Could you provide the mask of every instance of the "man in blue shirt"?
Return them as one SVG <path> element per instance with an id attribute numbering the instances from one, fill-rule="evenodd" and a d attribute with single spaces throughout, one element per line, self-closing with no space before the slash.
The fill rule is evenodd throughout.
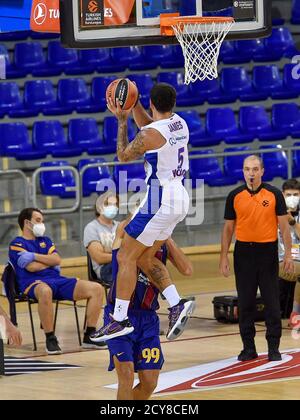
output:
<path id="1" fill-rule="evenodd" d="M 83 344 L 83 348 L 91 348 L 100 347 L 89 339 L 89 335 L 95 332 L 96 326 L 100 315 L 102 296 L 103 291 L 100 285 L 93 282 L 81 281 L 76 278 L 68 278 L 61 276 L 60 271 L 61 258 L 57 252 L 55 246 L 49 237 L 44 236 L 45 232 L 44 217 L 42 211 L 36 208 L 25 208 L 19 213 L 18 222 L 23 234 L 15 238 L 9 245 L 9 259 L 13 265 L 15 270 L 20 291 L 30 297 L 38 300 L 38 310 L 40 318 L 46 337 L 46 350 L 48 354 L 60 354 L 61 350 L 58 342 L 53 330 L 53 300 L 66 300 L 75 301 L 87 299 L 87 328 L 84 335 Z"/>

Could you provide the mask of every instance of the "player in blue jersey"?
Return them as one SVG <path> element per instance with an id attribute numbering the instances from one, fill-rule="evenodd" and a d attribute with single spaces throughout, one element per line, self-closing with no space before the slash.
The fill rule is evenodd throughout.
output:
<path id="1" fill-rule="evenodd" d="M 87 328 L 84 335 L 83 342 L 83 348 L 94 348 L 98 345 L 92 342 L 89 337 L 96 329 L 96 325 L 100 316 L 102 296 L 103 292 L 102 288 L 98 283 L 85 281 L 80 281 L 76 278 L 68 278 L 61 276 L 60 271 L 61 258 L 57 252 L 55 246 L 50 238 L 45 236 L 44 216 L 40 209 L 33 208 L 26 208 L 21 211 L 18 218 L 19 225 L 23 235 L 15 238 L 9 245 L 9 259 L 15 269 L 18 285 L 21 292 L 38 301 L 38 308 L 39 314 L 44 331 L 46 335 L 46 350 L 48 354 L 58 354 L 62 352 L 54 332 L 53 323 L 53 300 L 78 300 L 87 299 Z"/>
<path id="2" fill-rule="evenodd" d="M 135 331 L 130 334 L 111 339 L 107 341 L 110 354 L 110 361 L 109 370 L 116 368 L 118 379 L 118 390 L 117 399 L 128 400 L 144 400 L 149 398 L 156 387 L 159 374 L 164 362 L 159 336 L 159 318 L 156 312 L 159 308 L 158 298 L 159 290 L 146 276 L 139 268 L 137 285 L 130 301 L 129 308 L 129 316 Z M 193 272 L 192 264 L 170 237 L 155 255 L 165 265 L 168 258 L 182 275 L 191 276 Z M 116 300 L 116 296 L 118 265 L 117 256 L 125 233 L 124 229 L 128 223 L 128 220 L 121 223 L 117 230 L 116 237 L 113 246 L 112 262 L 113 266 L 113 283 L 108 296 L 108 302 L 104 314 L 104 324 L 106 325 L 110 323 Z M 134 387 L 134 372 L 138 372 L 139 384 Z M 144 263 L 139 261 L 139 265 Z"/>
<path id="3" fill-rule="evenodd" d="M 182 183 L 189 168 L 188 150 L 189 132 L 188 126 L 182 117 L 173 112 L 176 101 L 176 91 L 171 85 L 160 83 L 153 87 L 150 93 L 150 107 L 153 115 L 148 114 L 139 101 L 131 110 L 122 110 L 119 103 L 115 104 L 111 98 L 108 99 L 108 108 L 118 119 L 118 130 L 117 153 L 119 161 L 124 162 L 134 161 L 144 155 L 146 173 L 147 193 L 127 227 L 118 257 L 119 266 L 116 304 L 111 322 L 97 333 L 99 341 L 125 335 L 132 332 L 134 328 L 127 316 L 127 312 L 131 296 L 136 286 L 137 261 L 143 258 L 147 276 L 152 278 L 161 285 L 161 289 L 170 306 L 169 328 L 167 334 L 167 339 L 172 340 L 178 337 L 177 331 L 182 331 L 186 317 L 190 316 L 194 308 L 194 302 L 186 299 L 181 299 L 174 285 L 165 266 L 155 257 L 156 251 L 160 249 L 171 235 L 177 224 L 185 218 L 189 207 L 189 196 Z M 140 130 L 135 139 L 129 144 L 127 130 L 127 121 L 131 111 L 136 123 Z"/>

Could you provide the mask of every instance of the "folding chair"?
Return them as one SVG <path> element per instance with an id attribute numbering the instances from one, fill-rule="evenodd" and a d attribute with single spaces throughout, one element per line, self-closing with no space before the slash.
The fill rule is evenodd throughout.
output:
<path id="1" fill-rule="evenodd" d="M 17 327 L 17 319 L 16 304 L 22 302 L 27 302 L 29 314 L 34 347 L 33 350 L 36 351 L 37 349 L 36 339 L 33 318 L 31 305 L 39 303 L 36 299 L 33 299 L 24 294 L 20 292 L 14 268 L 11 262 L 9 261 L 6 266 L 3 273 L 2 277 L 2 281 L 4 284 L 6 294 L 9 304 L 9 309 L 11 322 Z M 73 301 L 77 332 L 78 336 L 79 345 L 81 346 L 82 343 L 81 340 L 79 322 L 78 317 L 77 306 L 75 301 Z M 57 299 L 55 302 L 54 331 L 55 332 L 58 310 L 59 302 Z"/>

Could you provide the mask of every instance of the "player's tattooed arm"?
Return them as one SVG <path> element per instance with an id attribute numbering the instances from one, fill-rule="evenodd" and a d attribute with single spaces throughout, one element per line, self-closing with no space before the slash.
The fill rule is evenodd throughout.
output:
<path id="1" fill-rule="evenodd" d="M 163 291 L 166 287 L 166 283 L 168 286 L 169 277 L 167 272 L 165 268 L 162 264 L 154 263 L 152 267 L 150 269 L 148 273 L 149 279 L 160 291 Z"/>
<path id="2" fill-rule="evenodd" d="M 143 156 L 145 152 L 161 148 L 166 142 L 164 138 L 157 130 L 153 129 L 149 129 L 143 130 L 138 133 L 133 141 L 129 143 L 128 139 L 127 128 L 127 118 L 118 118 L 118 132 L 117 151 L 117 155 L 120 162 L 126 162 L 133 161 Z"/>
<path id="3" fill-rule="evenodd" d="M 143 155 L 147 150 L 145 142 L 145 134 L 143 131 L 139 132 L 133 141 L 130 144 L 128 140 L 127 127 L 127 119 L 119 119 L 118 130 L 117 151 L 117 155 L 120 162 L 124 162 L 133 161 L 137 159 Z"/>

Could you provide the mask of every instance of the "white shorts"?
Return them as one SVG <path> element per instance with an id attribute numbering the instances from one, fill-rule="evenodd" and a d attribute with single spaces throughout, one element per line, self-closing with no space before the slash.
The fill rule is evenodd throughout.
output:
<path id="1" fill-rule="evenodd" d="M 163 187 L 159 186 L 155 187 L 148 187 L 147 194 L 136 211 L 131 221 L 125 229 L 127 234 L 146 246 L 151 247 L 155 241 L 160 241 L 167 240 L 172 234 L 177 224 L 185 218 L 188 212 L 189 206 L 189 195 L 181 182 L 173 182 Z"/>

